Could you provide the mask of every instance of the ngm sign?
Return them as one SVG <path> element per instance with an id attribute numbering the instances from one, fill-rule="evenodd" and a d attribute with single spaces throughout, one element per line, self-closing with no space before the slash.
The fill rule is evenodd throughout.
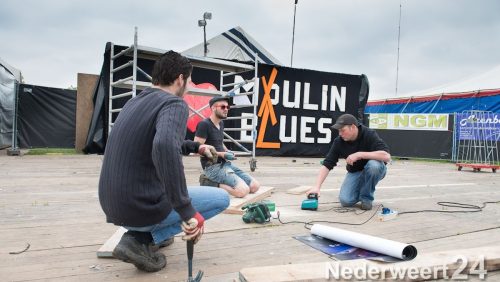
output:
<path id="1" fill-rule="evenodd" d="M 448 130 L 448 114 L 369 114 L 369 127 L 375 129 L 382 129 L 405 130 L 423 130 L 446 131 Z"/>

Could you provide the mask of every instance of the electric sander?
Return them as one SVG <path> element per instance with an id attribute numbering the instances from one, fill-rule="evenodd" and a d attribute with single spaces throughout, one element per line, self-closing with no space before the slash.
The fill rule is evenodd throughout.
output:
<path id="1" fill-rule="evenodd" d="M 317 210 L 318 208 L 318 194 L 316 193 L 310 193 L 309 195 L 308 193 L 307 199 L 302 201 L 301 208 L 303 210 Z"/>

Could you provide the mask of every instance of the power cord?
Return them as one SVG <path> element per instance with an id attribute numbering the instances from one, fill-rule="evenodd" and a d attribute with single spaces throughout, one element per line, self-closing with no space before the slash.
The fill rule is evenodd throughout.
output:
<path id="1" fill-rule="evenodd" d="M 295 221 L 283 222 L 280 217 L 280 213 L 278 210 L 277 215 L 277 217 L 272 219 L 276 219 L 282 224 L 288 224 L 297 223 L 304 224 L 304 228 L 310 230 L 311 226 L 316 223 L 331 223 L 336 224 L 351 225 L 355 226 L 358 225 L 362 225 L 366 223 L 372 219 L 377 213 L 379 209 L 383 207 L 383 205 L 381 204 L 377 206 L 377 208 L 369 218 L 363 222 L 359 223 L 353 223 L 343 222 L 331 221 L 315 220 L 306 222 L 302 221 Z M 361 214 L 367 212 L 365 211 L 360 213 L 358 214 Z M 326 211 L 328 210 L 324 210 L 322 212 Z"/>
<path id="2" fill-rule="evenodd" d="M 398 215 L 406 214 L 419 213 L 427 212 L 440 213 L 468 213 L 481 212 L 486 206 L 488 204 L 500 203 L 500 201 L 489 201 L 483 202 L 481 206 L 476 205 L 468 204 L 453 202 L 446 202 L 442 201 L 444 202 L 437 202 L 437 205 L 444 207 L 458 208 L 465 209 L 463 210 L 419 210 L 413 211 L 399 212 Z"/>
<path id="3" fill-rule="evenodd" d="M 436 204 L 443 207 L 446 207 L 463 209 L 465 210 L 419 210 L 413 211 L 399 212 L 398 215 L 417 213 L 431 212 L 436 213 L 468 213 L 481 212 L 485 208 L 487 204 L 491 204 L 500 203 L 500 201 L 489 201 L 483 202 L 481 206 L 476 205 L 453 202 L 440 201 Z M 280 217 L 280 213 L 281 212 L 277 211 L 277 217 L 272 219 L 277 219 L 282 225 L 288 224 L 292 224 L 297 223 L 304 224 L 304 228 L 310 230 L 311 226 L 315 223 L 327 223 L 347 225 L 357 226 L 362 225 L 370 221 L 377 213 L 380 209 L 384 207 L 382 204 L 379 204 L 373 214 L 366 220 L 360 223 L 352 223 L 332 221 L 315 220 L 311 221 L 295 221 L 283 222 Z M 317 211 L 320 212 L 325 212 L 333 210 L 339 213 L 344 213 L 352 211 L 355 211 L 355 209 L 343 207 L 333 207 L 328 209 L 322 210 Z M 326 202 L 320 204 L 334 204 L 339 202 Z M 356 215 L 360 215 L 368 211 L 364 211 L 359 213 L 355 213 Z"/>

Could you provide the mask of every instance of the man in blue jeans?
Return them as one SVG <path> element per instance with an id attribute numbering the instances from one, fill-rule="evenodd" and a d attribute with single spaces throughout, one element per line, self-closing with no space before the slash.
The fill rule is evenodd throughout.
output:
<path id="1" fill-rule="evenodd" d="M 198 123 L 195 135 L 194 141 L 214 146 L 219 157 L 217 163 L 213 164 L 207 164 L 208 158 L 201 155 L 201 164 L 205 174 L 200 177 L 200 184 L 220 187 L 225 190 L 234 197 L 244 197 L 249 193 L 254 193 L 259 190 L 260 185 L 256 180 L 233 164 L 229 161 L 236 159 L 234 155 L 223 143 L 224 137 L 224 125 L 223 120 L 227 118 L 229 109 L 229 97 L 219 96 L 213 98 L 209 101 L 209 105 L 212 111 L 210 117 Z"/>
<path id="2" fill-rule="evenodd" d="M 346 158 L 346 168 L 348 172 L 340 190 L 339 199 L 342 206 L 347 207 L 352 206 L 361 201 L 361 209 L 366 210 L 371 210 L 374 197 L 375 187 L 379 181 L 385 177 L 386 171 L 386 164 L 390 161 L 391 157 L 387 144 L 379 137 L 375 131 L 360 124 L 355 117 L 349 114 L 342 114 L 331 128 L 339 130 L 339 136 L 335 138 L 331 147 L 325 159 L 317 177 L 316 184 L 306 194 L 315 193 L 319 195 L 321 186 L 329 173 L 337 163 L 339 158 Z"/>
<path id="3" fill-rule="evenodd" d="M 187 187 L 181 154 L 198 153 L 216 162 L 217 153 L 214 148 L 194 141 L 184 140 L 188 116 L 188 107 L 182 98 L 190 80 L 192 66 L 188 59 L 173 51 L 169 51 L 161 56 L 154 64 L 152 76 L 153 86 L 144 90 L 138 95 L 127 102 L 115 121 L 107 142 L 99 182 L 99 200 L 108 222 L 124 227 L 128 230 L 113 251 L 113 256 L 125 262 L 131 263 L 141 270 L 151 272 L 159 271 L 166 266 L 166 257 L 158 249 L 172 242 L 173 236 L 184 230 L 183 240 L 191 240 L 195 243 L 200 239 L 204 229 L 204 221 L 223 211 L 229 204 L 229 196 L 225 191 L 211 187 Z"/>

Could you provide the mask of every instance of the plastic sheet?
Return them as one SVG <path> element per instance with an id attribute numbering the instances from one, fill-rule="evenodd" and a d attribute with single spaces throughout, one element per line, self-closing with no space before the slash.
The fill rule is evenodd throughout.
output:
<path id="1" fill-rule="evenodd" d="M 397 258 L 404 260 L 413 260 L 417 255 L 417 249 L 413 246 L 408 244 L 385 239 L 369 235 L 354 232 L 328 226 L 318 224 L 314 224 L 311 229 L 311 233 L 318 236 L 353 246 L 382 254 L 388 255 Z"/>

